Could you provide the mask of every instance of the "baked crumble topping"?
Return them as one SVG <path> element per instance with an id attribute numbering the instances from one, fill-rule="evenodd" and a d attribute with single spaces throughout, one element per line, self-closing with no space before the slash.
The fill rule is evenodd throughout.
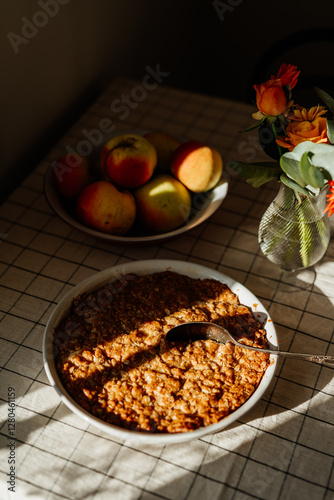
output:
<path id="1" fill-rule="evenodd" d="M 241 342 L 262 347 L 267 347 L 266 332 L 249 308 L 239 303 L 238 297 L 224 284 L 213 279 L 196 279 L 170 271 L 166 271 L 143 276 L 129 274 L 94 291 L 77 297 L 72 303 L 70 311 L 54 331 L 54 349 L 57 370 L 67 391 L 83 408 L 102 420 L 123 428 L 140 431 L 173 433 L 189 431 L 218 422 L 241 406 L 255 391 L 269 364 L 269 355 L 244 349 L 231 344 L 221 345 L 211 340 L 200 340 L 188 344 L 166 341 L 165 336 L 169 329 L 178 324 L 190 321 L 211 321 L 221 324 L 231 331 Z"/>

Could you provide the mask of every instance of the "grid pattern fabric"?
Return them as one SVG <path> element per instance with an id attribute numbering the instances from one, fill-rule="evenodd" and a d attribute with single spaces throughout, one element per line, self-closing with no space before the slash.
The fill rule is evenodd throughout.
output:
<path id="1" fill-rule="evenodd" d="M 295 499 L 329 500 L 334 498 L 334 388 L 333 369 L 299 360 L 280 359 L 274 380 L 259 404 L 227 430 L 180 445 L 155 446 L 117 440 L 89 425 L 67 409 L 47 380 L 42 361 L 42 337 L 47 320 L 59 301 L 73 286 L 100 270 L 130 261 L 146 259 L 173 259 L 194 262 L 220 271 L 242 283 L 260 299 L 275 322 L 281 349 L 334 355 L 333 334 L 334 304 L 334 244 L 332 239 L 326 255 L 316 269 L 316 278 L 311 289 L 281 290 L 281 271 L 260 253 L 257 238 L 259 220 L 277 191 L 277 185 L 271 184 L 259 189 L 252 188 L 226 168 L 229 190 L 221 206 L 209 220 L 174 240 L 138 248 L 115 245 L 90 238 L 67 225 L 55 215 L 46 202 L 43 190 L 43 180 L 48 164 L 61 153 L 66 146 L 75 144 L 112 123 L 116 132 L 163 130 L 185 139 L 196 139 L 211 145 L 221 152 L 226 167 L 230 158 L 251 161 L 262 158 L 255 139 L 256 132 L 242 135 L 238 132 L 251 124 L 253 108 L 241 103 L 187 92 L 159 85 L 143 94 L 140 82 L 117 78 L 35 169 L 13 192 L 0 208 L 0 397 L 0 499 L 172 500 L 196 500 Z M 15 408 L 16 492 L 9 491 L 8 400 L 9 388 L 15 389 Z M 132 96 L 131 105 L 123 103 L 126 95 Z"/>

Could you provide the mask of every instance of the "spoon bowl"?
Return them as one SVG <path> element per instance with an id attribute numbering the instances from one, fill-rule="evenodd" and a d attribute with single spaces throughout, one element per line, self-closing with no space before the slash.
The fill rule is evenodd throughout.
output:
<path id="1" fill-rule="evenodd" d="M 255 351 L 260 351 L 264 353 L 286 357 L 297 358 L 316 363 L 323 364 L 327 366 L 334 367 L 334 356 L 319 355 L 280 351 L 281 350 L 268 349 L 251 346 L 238 342 L 227 329 L 217 324 L 209 322 L 190 322 L 186 323 L 183 323 L 174 327 L 167 333 L 166 338 L 167 342 L 182 342 L 184 343 L 199 340 L 205 340 L 209 339 L 225 345 L 227 342 L 231 342 L 239 347 Z"/>

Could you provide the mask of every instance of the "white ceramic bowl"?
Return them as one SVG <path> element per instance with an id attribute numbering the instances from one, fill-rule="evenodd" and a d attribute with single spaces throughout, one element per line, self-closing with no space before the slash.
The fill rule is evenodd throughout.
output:
<path id="1" fill-rule="evenodd" d="M 233 292 L 237 294 L 241 303 L 251 308 L 254 314 L 267 318 L 266 328 L 268 340 L 273 348 L 278 348 L 278 343 L 274 325 L 262 304 L 249 290 L 239 283 L 218 271 L 185 261 L 161 260 L 148 260 L 146 261 L 135 261 L 110 268 L 93 275 L 76 286 L 61 300 L 53 312 L 46 326 L 43 343 L 43 355 L 45 371 L 50 382 L 59 395 L 63 403 L 75 413 L 96 427 L 116 438 L 139 440 L 143 442 L 160 444 L 179 443 L 188 441 L 221 431 L 246 414 L 262 397 L 273 378 L 277 363 L 277 356 L 272 354 L 270 363 L 258 387 L 251 397 L 238 409 L 218 423 L 189 432 L 172 434 L 165 433 L 153 434 L 123 429 L 102 421 L 85 410 L 68 394 L 61 381 L 56 369 L 52 346 L 54 329 L 69 312 L 73 298 L 85 292 L 89 292 L 99 288 L 108 282 L 116 280 L 128 273 L 135 273 L 139 275 L 144 275 L 169 270 L 195 278 L 212 278 L 227 284 Z"/>
<path id="2" fill-rule="evenodd" d="M 51 208 L 59 217 L 73 228 L 91 237 L 114 244 L 131 246 L 153 244 L 158 244 L 164 241 L 172 239 L 184 233 L 193 229 L 206 220 L 217 210 L 227 195 L 228 187 L 228 183 L 223 174 L 220 181 L 212 190 L 201 193 L 192 193 L 192 207 L 190 216 L 186 223 L 177 229 L 165 233 L 155 234 L 141 232 L 144 230 L 138 230 L 135 225 L 126 235 L 122 236 L 113 235 L 101 232 L 86 226 L 77 220 L 74 209 L 73 204 L 62 198 L 54 187 L 52 176 L 52 163 L 47 170 L 44 179 L 44 190 L 45 196 Z M 91 155 L 92 161 L 95 163 L 99 161 L 101 147 L 94 149 Z M 124 134 L 126 132 L 115 132 L 106 136 L 103 144 L 116 135 Z M 130 132 L 143 135 L 145 131 L 137 131 Z"/>

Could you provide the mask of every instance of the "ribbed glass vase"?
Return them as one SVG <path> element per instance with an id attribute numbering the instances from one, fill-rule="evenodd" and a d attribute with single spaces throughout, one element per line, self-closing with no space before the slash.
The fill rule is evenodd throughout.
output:
<path id="1" fill-rule="evenodd" d="M 323 213 L 326 206 L 327 185 L 322 189 L 318 195 L 312 196 L 305 196 L 281 183 L 278 194 L 265 212 L 260 223 L 258 237 L 261 250 L 268 259 L 279 266 L 285 271 L 295 271 L 313 266 L 325 255 L 330 239 L 330 228 L 328 215 Z"/>

